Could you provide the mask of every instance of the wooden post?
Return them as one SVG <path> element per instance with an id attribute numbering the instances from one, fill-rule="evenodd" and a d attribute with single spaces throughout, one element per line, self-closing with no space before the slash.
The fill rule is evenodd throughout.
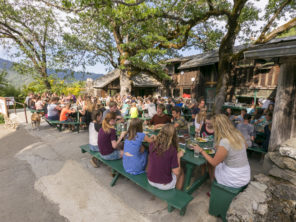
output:
<path id="1" fill-rule="evenodd" d="M 280 60 L 284 62 L 280 66 L 280 72 L 279 76 L 276 96 L 272 124 L 271 135 L 269 145 L 269 151 L 274 151 L 278 145 L 289 139 L 294 135 L 295 136 L 296 123 L 295 118 L 296 118 L 295 114 L 296 92 L 296 65 L 295 60 L 283 58 L 284 59 Z"/>

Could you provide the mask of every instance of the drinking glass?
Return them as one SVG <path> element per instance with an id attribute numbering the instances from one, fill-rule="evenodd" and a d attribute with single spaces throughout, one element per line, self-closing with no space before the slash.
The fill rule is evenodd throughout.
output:
<path id="1" fill-rule="evenodd" d="M 199 157 L 200 153 L 199 151 L 194 149 L 194 157 L 197 158 Z"/>

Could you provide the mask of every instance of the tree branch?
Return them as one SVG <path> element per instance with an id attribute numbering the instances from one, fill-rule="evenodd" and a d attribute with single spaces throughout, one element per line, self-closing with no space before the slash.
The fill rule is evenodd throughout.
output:
<path id="1" fill-rule="evenodd" d="M 280 6 L 282 7 L 278 8 L 273 16 L 268 22 L 263 29 L 259 37 L 255 43 L 255 44 L 257 43 L 264 42 L 264 39 L 267 31 L 268 31 L 272 24 L 282 11 L 287 5 L 291 3 L 291 0 L 287 0 Z"/>

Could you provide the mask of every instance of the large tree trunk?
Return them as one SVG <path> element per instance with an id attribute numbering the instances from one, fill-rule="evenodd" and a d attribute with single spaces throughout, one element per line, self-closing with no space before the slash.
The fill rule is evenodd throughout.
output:
<path id="1" fill-rule="evenodd" d="M 295 127 L 296 122 L 295 109 L 296 97 L 295 99 L 296 91 L 296 63 L 292 61 L 287 61 L 287 59 L 283 65 L 281 63 L 276 96 L 272 125 L 270 140 L 269 145 L 269 151 L 274 151 L 278 145 L 295 135 L 296 125 Z"/>
<path id="2" fill-rule="evenodd" d="M 220 55 L 219 67 L 218 65 L 219 78 L 216 90 L 216 93 L 214 107 L 214 113 L 217 114 L 221 113 L 222 112 L 222 108 L 224 104 L 227 91 L 227 84 L 230 71 L 231 70 L 229 61 L 225 55 L 222 59 Z"/>
<path id="3" fill-rule="evenodd" d="M 121 70 L 120 73 L 120 95 L 122 96 L 127 95 L 131 93 L 131 81 L 127 70 Z"/>

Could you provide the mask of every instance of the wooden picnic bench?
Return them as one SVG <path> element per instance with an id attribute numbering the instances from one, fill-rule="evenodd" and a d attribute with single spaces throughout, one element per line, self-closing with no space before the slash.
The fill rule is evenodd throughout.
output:
<path id="1" fill-rule="evenodd" d="M 62 129 L 62 126 L 65 125 L 74 125 L 78 133 L 79 133 L 80 129 L 80 125 L 82 124 L 86 124 L 83 122 L 68 122 L 64 121 L 52 120 L 48 120 L 46 117 L 45 120 L 50 126 L 56 127 L 61 133 Z"/>
<path id="2" fill-rule="evenodd" d="M 191 195 L 183 191 L 175 189 L 170 190 L 166 190 L 166 191 L 155 188 L 149 184 L 147 178 L 146 173 L 141 174 L 137 175 L 133 175 L 126 173 L 123 167 L 122 159 L 118 160 L 105 160 L 101 158 L 99 152 L 95 152 L 90 150 L 88 144 L 80 146 L 82 154 L 83 153 L 87 152 L 108 166 L 112 168 L 112 169 L 116 173 L 110 184 L 110 186 L 114 186 L 120 175 L 124 176 L 150 193 L 161 199 L 166 201 L 168 205 L 168 211 L 171 212 L 175 208 L 180 210 L 180 215 L 184 215 L 186 211 L 186 208 L 188 204 L 193 198 Z"/>

